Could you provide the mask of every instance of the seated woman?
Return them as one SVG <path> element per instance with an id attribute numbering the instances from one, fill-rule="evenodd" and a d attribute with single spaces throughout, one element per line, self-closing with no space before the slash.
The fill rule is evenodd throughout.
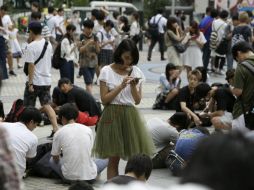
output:
<path id="1" fill-rule="evenodd" d="M 180 75 L 180 71 L 174 64 L 170 63 L 169 62 L 166 66 L 165 73 L 160 76 L 160 83 L 161 91 L 157 96 L 155 102 L 153 106 L 153 109 L 175 109 L 176 97 L 179 91 L 180 86 L 181 82 Z"/>

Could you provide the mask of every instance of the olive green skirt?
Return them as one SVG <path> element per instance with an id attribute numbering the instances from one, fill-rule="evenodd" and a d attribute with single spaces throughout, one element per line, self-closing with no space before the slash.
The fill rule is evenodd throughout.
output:
<path id="1" fill-rule="evenodd" d="M 97 127 L 97 132 L 94 144 L 93 151 L 93 155 L 100 158 L 106 158 L 115 156 L 119 156 L 123 159 L 127 159 L 136 154 L 141 153 L 149 155 L 152 155 L 154 151 L 154 147 L 151 136 L 150 136 L 140 115 L 138 110 L 134 106 L 120 105 L 107 105 L 104 110 Z"/>

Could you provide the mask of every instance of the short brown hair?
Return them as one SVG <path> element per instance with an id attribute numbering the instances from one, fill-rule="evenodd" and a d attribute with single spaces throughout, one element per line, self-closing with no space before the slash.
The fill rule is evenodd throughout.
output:
<path id="1" fill-rule="evenodd" d="M 200 82 L 201 78 L 202 80 L 202 75 L 200 71 L 196 69 L 193 70 L 188 73 L 188 78 L 192 75 L 196 76 Z"/>
<path id="2" fill-rule="evenodd" d="M 249 16 L 247 12 L 242 12 L 238 15 L 240 16 L 238 17 L 240 22 L 243 23 L 248 23 L 249 21 Z"/>

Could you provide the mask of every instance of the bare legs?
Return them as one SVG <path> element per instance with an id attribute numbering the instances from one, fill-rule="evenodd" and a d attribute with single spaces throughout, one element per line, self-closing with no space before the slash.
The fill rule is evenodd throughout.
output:
<path id="1" fill-rule="evenodd" d="M 110 157 L 109 159 L 107 171 L 107 180 L 108 180 L 118 175 L 118 168 L 120 159 L 121 158 L 116 156 L 114 157 Z"/>

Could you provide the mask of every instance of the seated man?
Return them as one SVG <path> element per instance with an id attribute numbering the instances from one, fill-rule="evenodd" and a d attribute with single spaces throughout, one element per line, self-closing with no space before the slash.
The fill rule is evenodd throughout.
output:
<path id="1" fill-rule="evenodd" d="M 4 128 L 8 133 L 10 137 L 10 144 L 11 148 L 14 153 L 14 155 L 18 168 L 20 176 L 25 176 L 26 164 L 26 159 L 32 158 L 36 156 L 36 151 L 38 143 L 38 139 L 32 132 L 41 121 L 43 119 L 39 110 L 33 107 L 28 107 L 24 109 L 19 118 L 19 122 L 14 123 L 10 123 L 4 122 L 0 124 L 0 126 Z"/>
<path id="2" fill-rule="evenodd" d="M 51 168 L 66 182 L 70 182 L 78 180 L 81 181 L 86 181 L 90 182 L 94 180 L 97 176 L 107 165 L 107 160 L 96 160 L 94 161 L 91 157 L 91 152 L 93 145 L 94 137 L 91 129 L 81 124 L 75 123 L 75 121 L 78 115 L 78 111 L 75 105 L 69 103 L 62 105 L 59 111 L 59 116 L 64 126 L 55 133 L 53 140 L 52 151 L 51 150 L 52 157 L 50 161 Z"/>
<path id="3" fill-rule="evenodd" d="M 143 182 L 147 181 L 150 176 L 152 169 L 152 162 L 149 156 L 148 156 L 144 154 L 138 154 L 129 159 L 125 168 L 125 175 L 120 175 L 113 178 L 106 182 L 108 183 L 112 183 L 120 185 L 124 185 L 129 183 L 133 181 L 143 181 Z"/>
<path id="4" fill-rule="evenodd" d="M 70 103 L 75 103 L 79 111 L 84 112 L 88 112 L 90 116 L 100 116 L 101 114 L 101 110 L 93 96 L 89 93 L 87 92 L 83 89 L 79 87 L 75 86 L 72 85 L 70 80 L 66 78 L 63 78 L 58 81 L 58 87 L 60 88 L 61 92 L 65 93 L 67 96 L 67 102 Z"/>
<path id="5" fill-rule="evenodd" d="M 215 129 L 223 129 L 227 130 L 231 129 L 232 125 L 233 115 L 232 117 L 232 112 L 235 101 L 236 100 L 229 88 L 225 87 L 213 87 L 211 88 L 208 84 L 204 83 L 200 83 L 202 84 L 199 84 L 196 90 L 197 94 L 204 94 L 208 100 L 209 99 L 210 99 L 209 103 L 206 109 L 199 115 L 202 117 L 210 117 L 212 125 L 213 125 Z"/>
<path id="6" fill-rule="evenodd" d="M 154 169 L 159 168 L 164 168 L 166 167 L 165 162 L 167 156 L 170 150 L 174 147 L 173 144 L 175 144 L 177 140 L 179 135 L 176 129 L 171 126 L 170 125 L 167 121 L 163 121 L 162 119 L 158 118 L 152 118 L 147 121 L 147 126 L 148 130 L 151 135 L 154 144 L 156 148 L 156 153 L 152 160 L 153 162 L 153 167 Z"/>
<path id="7" fill-rule="evenodd" d="M 195 93 L 197 85 L 198 85 L 201 78 L 201 74 L 200 71 L 196 70 L 192 70 L 194 71 L 189 72 L 188 76 L 188 80 L 189 84 L 179 90 L 177 107 L 176 110 L 178 112 L 184 112 L 189 115 L 190 115 L 192 120 L 194 121 L 196 125 L 201 125 L 202 123 L 197 114 L 194 112 L 195 108 L 195 107 L 198 103 L 198 99 L 196 99 L 196 93 Z"/>

